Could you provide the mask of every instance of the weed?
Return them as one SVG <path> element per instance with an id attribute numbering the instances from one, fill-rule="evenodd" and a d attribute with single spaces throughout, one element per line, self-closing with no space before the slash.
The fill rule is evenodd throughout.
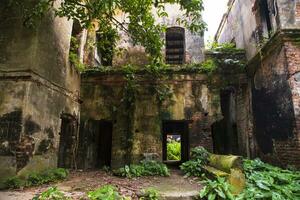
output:
<path id="1" fill-rule="evenodd" d="M 154 188 L 148 188 L 142 191 L 143 195 L 144 196 L 139 199 L 141 200 L 158 200 L 160 199 L 160 195 L 159 191 Z"/>
<path id="2" fill-rule="evenodd" d="M 209 200 L 219 199 L 234 200 L 234 197 L 231 191 L 230 184 L 228 183 L 227 182 L 225 178 L 217 177 L 217 179 L 213 181 L 208 179 L 205 181 L 202 182 L 206 185 L 205 186 L 199 193 L 200 199 L 203 199 L 205 196 Z"/>
<path id="3" fill-rule="evenodd" d="M 68 170 L 62 168 L 58 168 L 56 169 L 51 169 L 44 172 L 38 173 L 33 172 L 29 174 L 28 175 L 26 179 L 20 179 L 22 178 L 16 176 L 11 178 L 6 181 L 5 182 L 5 188 L 11 188 L 15 189 L 17 188 L 26 187 L 35 186 L 57 181 L 66 179 L 69 173 Z"/>
<path id="4" fill-rule="evenodd" d="M 93 191 L 88 192 L 88 198 L 91 200 L 125 200 L 130 198 L 123 197 L 118 193 L 117 188 L 111 185 L 105 185 Z"/>
<path id="5" fill-rule="evenodd" d="M 144 160 L 146 161 L 140 161 L 142 162 L 138 165 L 127 165 L 119 169 L 114 171 L 114 175 L 124 177 L 131 178 L 135 177 L 148 176 L 169 176 L 169 171 L 166 165 L 162 163 L 155 161 L 151 160 L 149 161 Z"/>
<path id="6" fill-rule="evenodd" d="M 71 199 L 65 196 L 64 193 L 58 190 L 57 187 L 50 187 L 50 188 L 43 192 L 39 195 L 34 197 L 32 200 L 71 200 Z"/>
<path id="7" fill-rule="evenodd" d="M 184 163 L 180 166 L 180 169 L 184 172 L 186 176 L 192 176 L 201 177 L 203 173 L 202 166 L 207 164 L 209 155 L 209 153 L 205 148 L 201 147 L 197 147 L 191 150 L 191 160 Z"/>

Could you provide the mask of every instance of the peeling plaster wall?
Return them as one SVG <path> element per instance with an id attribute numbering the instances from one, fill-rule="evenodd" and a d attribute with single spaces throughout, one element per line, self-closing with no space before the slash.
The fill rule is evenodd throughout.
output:
<path id="1" fill-rule="evenodd" d="M 138 45 L 134 46 L 133 45 L 131 40 L 126 33 L 120 32 L 121 37 L 121 41 L 119 42 L 118 47 L 123 48 L 124 52 L 120 54 L 115 56 L 113 61 L 113 65 L 120 66 L 127 64 L 134 64 L 138 66 L 148 64 L 149 60 L 144 48 L 144 47 Z M 204 60 L 204 39 L 202 35 L 196 34 L 191 33 L 188 29 L 185 29 L 185 57 L 186 63 L 199 63 Z M 168 17 L 159 18 L 156 14 L 156 10 L 153 8 L 153 12 L 156 17 L 156 23 L 164 25 L 168 28 L 171 27 L 183 27 L 176 21 L 178 17 L 179 18 L 183 18 L 184 14 L 179 5 L 172 5 L 168 4 L 165 11 L 168 13 Z M 126 16 L 121 13 L 115 17 L 120 21 L 126 20 Z M 165 41 L 165 34 L 163 32 L 160 37 Z M 162 50 L 162 55 L 165 55 L 165 46 Z"/>
<path id="2" fill-rule="evenodd" d="M 249 81 L 247 86 L 240 88 L 238 100 L 244 107 L 239 107 L 238 128 L 241 134 L 239 139 L 244 145 L 242 150 L 243 154 L 252 157 L 259 156 L 265 160 L 283 166 L 288 164 L 300 167 L 299 155 L 300 151 L 299 136 L 299 128 L 298 124 L 299 118 L 298 112 L 299 102 L 299 85 L 297 80 L 299 59 L 298 58 L 300 54 L 298 42 L 299 35 L 300 9 L 300 0 L 277 0 L 275 1 L 269 0 L 271 24 L 273 29 L 274 35 L 270 38 L 265 40 L 259 49 L 259 43 L 256 39 L 255 33 L 260 25 L 259 17 L 257 11 L 257 6 L 259 1 L 249 0 L 245 1 L 239 0 L 231 1 L 232 5 L 227 16 L 224 17 L 223 23 L 217 35 L 218 42 L 229 42 L 235 39 L 237 46 L 241 48 L 245 48 L 249 62 L 247 68 Z"/>
<path id="3" fill-rule="evenodd" d="M 212 141 L 210 128 L 213 122 L 221 118 L 219 103 L 213 101 L 219 94 L 217 89 L 211 88 L 205 75 L 186 75 L 175 74 L 171 76 L 161 84 L 168 84 L 173 90 L 173 97 L 162 104 L 159 103 L 153 90 L 153 80 L 139 76 L 140 85 L 134 106 L 131 120 L 128 119 L 128 114 L 122 102 L 123 94 L 123 88 L 125 83 L 121 75 L 116 74 L 104 75 L 93 75 L 84 75 L 81 88 L 83 101 L 81 109 L 81 124 L 79 152 L 79 163 L 81 168 L 89 168 L 87 161 L 88 144 L 84 143 L 87 139 L 85 137 L 87 129 L 85 127 L 89 120 L 107 120 L 113 122 L 112 155 L 112 167 L 115 168 L 131 163 L 136 163 L 142 159 L 144 153 L 152 153 L 157 155 L 160 160 L 162 159 L 162 138 L 161 125 L 163 120 L 191 120 L 189 127 L 190 147 L 203 146 L 212 151 Z M 129 127 L 131 133 L 128 132 L 128 124 L 132 124 Z"/>
<path id="4" fill-rule="evenodd" d="M 11 7 L 8 6 L 8 1 L 4 1 L 0 6 L 0 47 L 0 91 L 1 89 L 0 99 L 0 183 L 8 177 L 15 175 L 24 176 L 32 171 L 40 171 L 53 167 L 57 167 L 57 158 L 60 128 L 61 122 L 60 118 L 62 113 L 67 113 L 79 117 L 79 101 L 78 101 L 80 78 L 78 72 L 68 64 L 68 55 L 72 22 L 68 22 L 66 19 L 58 18 L 54 18 L 54 14 L 50 12 L 33 28 L 29 29 L 23 26 L 23 20 L 17 6 Z"/>
<path id="5" fill-rule="evenodd" d="M 225 16 L 221 25 L 219 25 L 223 27 L 218 31 L 220 31 L 217 36 L 217 40 L 219 43 L 230 42 L 235 42 L 237 47 L 240 48 L 245 49 L 246 51 L 247 58 L 252 58 L 256 53 L 256 46 L 255 31 L 257 27 L 256 17 L 252 11 L 254 0 L 234 0 L 232 5 L 230 4 L 230 9 L 229 13 Z"/>

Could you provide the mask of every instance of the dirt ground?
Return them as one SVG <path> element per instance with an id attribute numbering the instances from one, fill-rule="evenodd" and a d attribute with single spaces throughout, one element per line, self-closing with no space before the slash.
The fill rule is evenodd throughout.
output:
<path id="1" fill-rule="evenodd" d="M 171 170 L 171 177 L 146 177 L 130 179 L 124 178 L 115 177 L 110 174 L 103 171 L 91 171 L 87 172 L 79 171 L 75 171 L 71 172 L 67 180 L 62 182 L 53 184 L 40 186 L 41 187 L 27 188 L 22 190 L 18 190 L 0 191 L 0 200 L 31 200 L 35 195 L 45 191 L 48 187 L 52 186 L 56 186 L 68 196 L 75 200 L 85 198 L 86 196 L 86 192 L 93 190 L 99 187 L 104 185 L 109 184 L 116 186 L 121 194 L 132 197 L 133 200 L 138 198 L 141 190 L 150 187 L 158 189 L 163 196 L 195 196 L 201 188 L 201 186 L 196 179 L 184 178 L 183 174 L 178 170 Z"/>

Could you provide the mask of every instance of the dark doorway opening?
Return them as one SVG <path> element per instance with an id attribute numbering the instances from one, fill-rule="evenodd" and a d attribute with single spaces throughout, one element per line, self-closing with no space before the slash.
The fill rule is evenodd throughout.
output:
<path id="1" fill-rule="evenodd" d="M 72 115 L 68 114 L 62 114 L 61 117 L 61 124 L 60 139 L 59 146 L 58 163 L 58 167 L 65 168 L 76 168 L 76 154 L 78 134 L 78 123 L 77 118 Z"/>
<path id="2" fill-rule="evenodd" d="M 113 125 L 111 121 L 97 120 L 89 120 L 88 130 L 87 134 L 88 138 L 87 155 L 87 167 L 91 169 L 99 169 L 105 166 L 111 167 L 111 159 L 112 139 L 112 135 Z"/>
<path id="3" fill-rule="evenodd" d="M 172 120 L 170 121 L 163 121 L 162 127 L 163 135 L 163 161 L 168 164 L 172 164 L 177 165 L 188 160 L 189 160 L 189 136 L 188 121 L 178 121 Z M 171 156 L 170 155 L 170 154 L 174 154 L 174 152 L 170 152 L 170 147 L 168 150 L 168 146 L 172 145 L 172 143 L 175 144 L 176 142 L 175 148 L 179 149 L 180 153 L 178 156 L 178 154 Z"/>
<path id="4" fill-rule="evenodd" d="M 221 97 L 221 108 L 223 116 L 223 119 L 217 122 L 212 125 L 212 133 L 213 141 L 214 153 L 221 154 L 233 154 L 237 155 L 238 153 L 238 140 L 236 120 L 235 115 L 236 117 L 236 112 L 235 93 L 233 88 L 228 88 L 223 90 L 222 90 L 220 95 Z"/>

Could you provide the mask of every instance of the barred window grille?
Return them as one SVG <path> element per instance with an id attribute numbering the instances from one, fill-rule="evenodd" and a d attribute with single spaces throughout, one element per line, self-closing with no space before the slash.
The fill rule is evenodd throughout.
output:
<path id="1" fill-rule="evenodd" d="M 184 28 L 178 27 L 170 27 L 172 28 L 168 28 L 166 32 L 166 63 L 169 64 L 184 64 L 185 60 L 185 32 Z"/>

